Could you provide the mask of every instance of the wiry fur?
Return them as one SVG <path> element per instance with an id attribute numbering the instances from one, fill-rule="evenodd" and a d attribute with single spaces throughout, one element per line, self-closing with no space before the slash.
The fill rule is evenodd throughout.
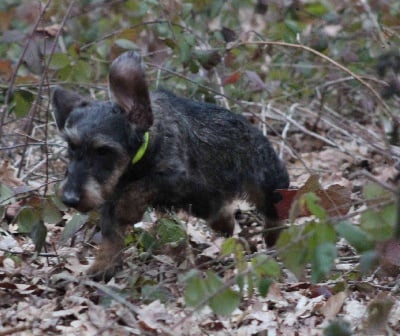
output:
<path id="1" fill-rule="evenodd" d="M 206 219 L 212 228 L 226 235 L 232 235 L 234 226 L 234 218 L 229 205 L 236 197 L 246 197 L 265 215 L 268 227 L 279 226 L 274 204 L 279 198 L 274 190 L 288 187 L 289 181 L 287 171 L 267 139 L 244 118 L 218 106 L 179 97 L 166 90 L 158 90 L 152 93 L 148 92 L 140 57 L 131 51 L 122 55 L 113 62 L 110 73 L 110 90 L 116 102 L 92 102 L 69 91 L 57 87 L 53 94 L 53 104 L 55 108 L 55 118 L 69 145 L 70 162 L 66 179 L 62 184 L 61 193 L 65 203 L 83 212 L 95 208 L 101 208 L 100 224 L 105 242 L 101 254 L 91 270 L 91 274 L 109 277 L 114 271 L 119 252 L 123 246 L 123 229 L 125 225 L 140 221 L 147 207 L 152 206 L 159 209 L 173 208 L 186 210 L 199 217 Z M 150 136 L 150 142 L 143 158 L 135 165 L 131 161 L 143 141 L 143 135 L 148 129 Z M 273 244 L 277 236 L 273 234 L 265 238 L 268 244 Z M 71 105 L 71 96 L 76 103 Z"/>

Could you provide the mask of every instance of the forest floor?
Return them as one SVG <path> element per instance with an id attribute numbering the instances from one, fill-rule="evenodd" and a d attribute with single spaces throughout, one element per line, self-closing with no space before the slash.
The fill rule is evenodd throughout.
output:
<path id="1" fill-rule="evenodd" d="M 32 109 L 23 117 L 8 114 L 1 124 L 0 173 L 0 335 L 286 335 L 400 335 L 400 302 L 399 298 L 400 248 L 398 241 L 390 239 L 376 242 L 368 255 L 377 259 L 377 264 L 367 270 L 362 269 L 361 254 L 354 245 L 339 235 L 336 244 L 337 252 L 333 267 L 322 280 L 312 282 L 312 266 L 308 262 L 300 274 L 294 274 L 282 260 L 278 249 L 266 247 L 260 234 L 253 234 L 260 228 L 258 214 L 245 203 L 238 204 L 240 211 L 234 237 L 248 241 L 247 261 L 259 255 L 268 255 L 280 264 L 281 271 L 264 297 L 258 290 L 243 290 L 239 305 L 228 315 L 218 314 L 208 305 L 209 297 L 189 308 L 186 301 L 188 279 L 194 270 L 206 273 L 212 270 L 237 292 L 239 285 L 231 282 L 238 273 L 237 259 L 221 252 L 225 240 L 211 231 L 202 220 L 184 213 L 163 215 L 150 210 L 141 222 L 132 227 L 124 254 L 123 269 L 108 282 L 95 282 L 85 274 L 93 261 L 100 238 L 95 227 L 99 214 L 81 215 L 62 206 L 54 194 L 54 185 L 62 179 L 66 164 L 65 145 L 49 115 L 48 95 L 44 92 L 41 112 L 30 121 Z M 365 72 L 361 72 L 363 58 L 354 51 L 355 46 L 349 42 L 348 49 L 341 45 L 340 65 L 329 61 L 327 73 L 312 76 L 297 86 L 285 86 L 292 73 L 286 73 L 285 66 L 297 49 L 309 56 L 307 48 L 279 45 L 282 59 L 268 64 L 270 73 L 277 72 L 286 79 L 268 82 L 268 90 L 280 97 L 267 103 L 259 92 L 261 78 L 253 68 L 242 72 L 240 79 L 233 72 L 210 90 L 212 96 L 217 90 L 223 98 L 217 103 L 245 110 L 244 114 L 255 126 L 264 129 L 276 150 L 287 164 L 292 188 L 302 188 L 312 176 L 317 176 L 320 184 L 316 191 L 339 185 L 349 192 L 347 212 L 328 222 L 333 225 L 341 221 L 371 224 L 376 233 L 397 215 L 394 205 L 398 181 L 400 153 L 399 141 L 390 137 L 398 131 L 399 99 L 395 90 L 386 101 L 381 96 L 383 79 L 376 73 L 377 59 L 368 59 Z M 184 232 L 184 241 L 168 241 L 157 248 L 147 249 L 143 240 L 160 238 L 159 226 L 169 222 L 179 223 Z M 388 198 L 371 201 L 366 195 L 367 185 L 379 186 L 378 197 L 384 189 L 393 208 L 386 213 L 379 212 Z M 315 68 L 328 61 L 318 54 L 313 61 L 297 53 L 291 65 L 300 67 L 303 76 L 309 64 L 315 63 Z M 342 21 L 317 27 L 333 39 L 341 40 L 335 29 L 346 31 L 348 27 Z M 33 81 L 37 86 L 43 76 L 27 72 L 18 77 L 18 88 L 23 87 L 23 81 Z M 229 83 L 237 84 L 239 90 L 254 89 L 255 94 L 228 100 L 238 91 L 229 92 Z M 98 96 L 106 97 L 105 76 L 91 80 Z M 9 77 L 15 64 L 8 60 L 0 61 L 0 76 Z M 313 216 L 295 218 L 287 221 L 288 226 L 300 226 L 314 220 Z M 149 73 L 150 81 L 158 82 L 157 60 L 151 59 Z M 365 10 L 365 15 L 386 9 L 387 3 L 374 3 L 376 8 Z M 251 48 L 252 57 L 260 70 L 268 57 L 259 58 Z M 365 219 L 365 213 L 376 207 L 377 211 L 372 224 Z M 237 38 L 248 48 L 252 41 L 242 34 Z M 31 224 L 40 219 L 45 225 L 33 231 Z M 359 62 L 356 76 L 350 69 L 355 58 Z M 309 89 L 307 96 L 298 94 L 303 85 Z M 276 86 L 292 90 L 286 97 Z M 228 55 L 233 63 L 241 57 L 233 53 Z M 180 93 L 186 89 L 180 82 L 176 86 Z M 175 73 L 166 71 L 168 80 Z M 347 18 L 354 12 L 343 13 Z M 42 235 L 41 250 L 37 251 Z M 22 101 L 14 100 L 17 107 Z M 71 28 L 65 35 L 73 34 Z"/>

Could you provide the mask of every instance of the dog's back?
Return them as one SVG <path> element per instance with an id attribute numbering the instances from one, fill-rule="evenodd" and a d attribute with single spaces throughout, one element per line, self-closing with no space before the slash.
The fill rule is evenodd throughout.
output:
<path id="1" fill-rule="evenodd" d="M 243 117 L 216 105 L 198 102 L 185 98 L 179 97 L 168 91 L 160 90 L 152 94 L 152 102 L 154 121 L 151 131 L 159 143 L 158 151 L 154 158 L 158 163 L 154 166 L 155 183 L 159 183 L 159 192 L 155 204 L 167 204 L 186 209 L 191 208 L 194 214 L 206 218 L 211 214 L 203 210 L 206 203 L 228 201 L 236 197 L 243 197 L 256 190 L 261 193 L 272 193 L 275 189 L 288 188 L 289 180 L 287 172 L 266 137 Z M 214 208 L 211 204 L 208 208 Z"/>

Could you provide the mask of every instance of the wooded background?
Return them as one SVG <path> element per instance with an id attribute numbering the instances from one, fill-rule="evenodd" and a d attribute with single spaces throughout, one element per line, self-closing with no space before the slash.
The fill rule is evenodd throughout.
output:
<path id="1" fill-rule="evenodd" d="M 0 8 L 0 335 L 299 335 L 387 335 L 400 333 L 399 272 L 400 268 L 399 223 L 397 212 L 399 145 L 400 2 L 395 0 L 320 1 L 304 0 L 207 0 L 195 1 L 173 0 L 123 0 L 41 1 L 1 0 Z M 210 232 L 201 221 L 187 214 L 160 215 L 150 211 L 126 238 L 125 269 L 107 284 L 94 282 L 84 276 L 99 240 L 96 225 L 98 214 L 81 215 L 64 207 L 55 194 L 57 184 L 63 178 L 66 164 L 65 144 L 58 134 L 52 117 L 49 97 L 52 86 L 61 85 L 96 99 L 107 99 L 107 74 L 112 59 L 130 48 L 139 51 L 143 56 L 151 89 L 162 86 L 184 96 L 221 105 L 245 116 L 265 133 L 288 166 L 292 187 L 301 189 L 301 194 L 289 210 L 288 228 L 281 236 L 276 249 L 267 249 L 261 239 L 258 214 L 242 203 L 238 221 L 242 230 L 233 238 L 223 239 Z"/>

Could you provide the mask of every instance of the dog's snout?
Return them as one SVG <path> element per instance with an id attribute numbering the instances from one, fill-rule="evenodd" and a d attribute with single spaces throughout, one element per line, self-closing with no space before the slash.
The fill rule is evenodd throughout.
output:
<path id="1" fill-rule="evenodd" d="M 69 207 L 77 208 L 80 202 L 80 197 L 77 193 L 69 191 L 65 191 L 63 194 L 62 198 L 62 202 Z"/>

